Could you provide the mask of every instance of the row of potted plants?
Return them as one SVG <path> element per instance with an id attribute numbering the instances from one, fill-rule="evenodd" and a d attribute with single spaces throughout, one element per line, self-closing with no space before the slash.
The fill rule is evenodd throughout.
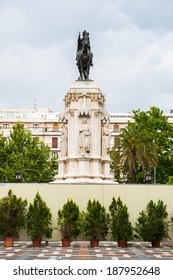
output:
<path id="1" fill-rule="evenodd" d="M 44 236 L 51 239 L 53 228 L 51 227 L 52 219 L 52 215 L 50 210 L 47 206 L 45 201 L 41 197 L 39 193 L 36 194 L 33 203 L 29 203 L 29 207 L 27 210 L 27 205 L 28 203 L 26 199 L 19 198 L 9 190 L 8 195 L 0 200 L 0 236 L 4 241 L 4 246 L 8 247 L 9 246 L 13 246 L 14 240 L 18 238 L 20 233 L 21 229 L 27 229 L 27 233 L 33 241 L 33 245 L 40 246 L 42 237 Z"/>
<path id="2" fill-rule="evenodd" d="M 153 247 L 160 247 L 160 241 L 165 238 L 169 238 L 169 227 L 171 222 L 173 226 L 173 217 L 168 221 L 168 213 L 166 209 L 166 206 L 161 199 L 156 203 L 151 200 L 147 205 L 146 209 L 140 212 L 135 226 L 133 228 L 129 218 L 128 207 L 122 201 L 119 196 L 117 200 L 113 196 L 109 209 L 109 213 L 106 213 L 105 207 L 101 205 L 99 201 L 94 199 L 93 201 L 89 200 L 87 204 L 86 211 L 79 212 L 79 207 L 71 200 L 64 205 L 63 210 L 59 210 L 58 215 L 58 224 L 62 236 L 62 240 L 68 240 L 68 247 L 70 244 L 70 240 L 76 237 L 80 232 L 85 239 L 90 240 L 92 248 L 99 245 L 99 240 L 105 240 L 107 234 L 110 234 L 113 241 L 117 241 L 119 247 L 123 247 L 127 246 L 127 242 L 134 239 L 141 239 L 145 241 L 150 241 Z M 71 213 L 70 208 L 76 213 L 71 220 Z M 69 204 L 72 206 L 68 208 Z M 71 227 L 72 231 L 69 231 Z"/>
<path id="3" fill-rule="evenodd" d="M 90 200 L 89 198 L 85 211 L 80 211 L 79 207 L 72 199 L 68 199 L 61 209 L 58 210 L 57 217 L 57 228 L 60 232 L 62 237 L 63 246 L 70 246 L 70 242 L 75 238 L 80 235 L 80 238 L 84 238 L 90 241 L 92 247 L 99 246 L 99 240 L 105 240 L 108 234 L 111 234 L 111 239 L 118 242 L 118 246 L 125 247 L 128 241 L 135 239 L 141 239 L 145 241 L 151 241 L 153 246 L 161 246 L 160 245 L 160 241 L 164 238 L 170 238 L 168 233 L 170 224 L 173 220 L 168 221 L 168 214 L 165 205 L 161 199 L 156 203 L 151 200 L 147 205 L 146 209 L 140 212 L 135 226 L 133 228 L 129 219 L 129 215 L 127 206 L 122 201 L 119 196 L 117 200 L 113 197 L 107 214 L 105 207 L 97 200 Z M 45 201 L 41 197 L 39 193 L 36 194 L 33 203 L 29 203 L 29 207 L 27 210 L 27 201 L 14 195 L 10 189 L 7 196 L 0 200 L 0 236 L 4 239 L 4 243 L 10 238 L 11 245 L 4 244 L 7 246 L 13 246 L 14 239 L 19 237 L 20 230 L 26 228 L 28 236 L 30 236 L 33 241 L 33 245 L 40 246 L 43 238 L 51 238 L 53 230 L 52 223 L 52 215 L 50 210 L 47 206 Z M 153 245 L 155 241 L 157 244 Z"/>

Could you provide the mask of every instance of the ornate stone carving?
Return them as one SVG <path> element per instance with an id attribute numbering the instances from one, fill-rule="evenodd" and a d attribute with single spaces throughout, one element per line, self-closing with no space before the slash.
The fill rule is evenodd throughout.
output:
<path id="1" fill-rule="evenodd" d="M 107 156 L 109 151 L 110 145 L 110 136 L 112 131 L 111 130 L 109 123 L 107 123 L 103 126 L 102 131 L 102 156 Z"/>
<path id="2" fill-rule="evenodd" d="M 62 133 L 61 136 L 60 146 L 61 152 L 61 156 L 67 156 L 67 152 L 68 138 L 67 125 L 65 124 L 63 124 L 61 132 Z"/>
<path id="3" fill-rule="evenodd" d="M 109 121 L 109 114 L 104 110 L 105 106 L 105 98 L 99 86 L 96 82 L 89 80 L 80 81 L 73 82 L 68 90 L 64 100 L 65 102 L 65 113 L 61 115 L 62 125 L 62 129 L 61 148 L 62 156 L 58 159 L 59 165 L 59 173 L 56 178 L 61 180 L 68 181 L 73 180 L 89 182 L 102 182 L 107 180 L 107 182 L 112 180 L 112 176 L 110 173 L 110 163 L 111 161 L 108 153 L 109 147 L 110 132 Z"/>
<path id="4" fill-rule="evenodd" d="M 95 114 L 96 117 L 98 117 L 100 113 L 100 110 L 95 110 L 94 114 Z"/>
<path id="5" fill-rule="evenodd" d="M 79 152 L 81 155 L 85 155 L 89 153 L 90 153 L 90 144 L 91 138 L 90 140 L 91 136 L 90 138 L 91 134 L 91 131 L 87 121 L 87 119 L 83 119 L 82 122 L 82 124 L 79 130 Z"/>
<path id="6" fill-rule="evenodd" d="M 74 116 L 74 110 L 72 109 L 70 109 L 69 112 L 71 116 Z"/>
<path id="7" fill-rule="evenodd" d="M 62 122 L 67 122 L 68 119 L 67 112 L 65 111 L 63 112 L 59 115 L 59 121 Z"/>
<path id="8" fill-rule="evenodd" d="M 107 111 L 103 110 L 105 111 L 102 111 L 102 119 L 101 119 L 103 123 L 109 122 L 110 120 L 110 115 Z"/>
<path id="9" fill-rule="evenodd" d="M 83 102 L 80 109 L 79 110 L 79 116 L 83 116 L 90 117 L 90 110 L 87 104 L 86 103 L 86 96 L 84 93 Z"/>

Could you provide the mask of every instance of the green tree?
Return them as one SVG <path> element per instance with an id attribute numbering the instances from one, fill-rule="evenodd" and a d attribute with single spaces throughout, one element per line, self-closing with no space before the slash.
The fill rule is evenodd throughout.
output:
<path id="1" fill-rule="evenodd" d="M 79 207 L 72 199 L 68 199 L 66 203 L 63 205 L 62 209 L 59 209 L 58 212 L 58 218 L 57 220 L 58 228 L 61 234 L 63 239 L 70 239 L 74 237 L 76 238 L 77 236 L 80 232 L 81 227 L 80 224 L 80 212 Z"/>
<path id="2" fill-rule="evenodd" d="M 151 136 L 141 129 L 140 126 L 129 122 L 126 128 L 122 129 L 122 133 L 116 139 L 115 137 L 115 142 L 114 146 L 110 152 L 110 154 L 112 161 L 112 168 L 114 172 L 115 179 L 120 182 L 123 181 L 134 183 L 138 182 L 143 177 L 144 171 L 149 169 L 153 166 L 156 166 L 157 162 L 157 146 L 152 140 Z"/>
<path id="3" fill-rule="evenodd" d="M 163 115 L 163 111 L 156 107 L 152 107 L 147 111 L 141 111 L 139 110 L 133 111 L 133 122 L 129 122 L 126 128 L 122 132 L 119 139 L 115 141 L 115 144 L 110 154 L 113 161 L 112 167 L 115 175 L 115 178 L 120 181 L 120 174 L 123 174 L 126 180 L 130 182 L 142 182 L 144 175 L 144 170 L 149 171 L 154 175 L 154 168 L 157 172 L 157 178 L 156 176 L 157 183 L 165 183 L 169 181 L 169 177 L 173 175 L 173 126 L 168 121 L 168 116 Z"/>
<path id="4" fill-rule="evenodd" d="M 24 124 L 18 123 L 12 127 L 13 128 L 10 134 L 9 140 L 4 144 L 0 140 L 0 145 L 4 145 L 5 160 L 4 161 L 3 172 L 0 172 L 0 181 L 7 182 L 15 182 L 15 172 L 19 169 L 22 173 L 22 182 L 40 182 L 38 183 L 48 182 L 52 181 L 54 177 L 57 172 L 58 168 L 56 159 L 52 158 L 51 155 L 50 149 L 47 145 L 40 141 L 38 137 L 33 139 L 30 131 L 24 128 Z M 2 150 L 0 147 L 0 152 L 2 155 Z"/>
<path id="5" fill-rule="evenodd" d="M 4 171 L 5 171 L 6 156 L 5 145 L 5 139 L 1 133 L 0 136 L 0 175 L 1 181 L 5 181 L 6 176 Z"/>
<path id="6" fill-rule="evenodd" d="M 167 206 L 162 200 L 158 200 L 158 202 L 157 203 L 152 200 L 150 200 L 147 205 L 145 210 L 141 211 L 138 218 L 136 223 L 135 230 L 137 234 L 137 237 L 140 237 L 145 241 L 161 240 L 164 238 L 170 238 L 169 235 L 169 228 L 168 213 L 166 208 Z"/>
<path id="7" fill-rule="evenodd" d="M 169 178 L 167 182 L 165 183 L 167 184 L 171 184 L 172 186 L 173 182 L 173 176 L 169 176 Z"/>
<path id="8" fill-rule="evenodd" d="M 85 213 L 83 210 L 82 215 L 82 227 L 81 227 L 84 237 L 91 240 L 92 239 L 100 239 L 104 240 L 105 239 L 108 232 L 109 224 L 109 215 L 106 211 L 105 207 L 97 200 L 94 199 L 93 201 L 89 199 L 87 205 Z"/>
<path id="9" fill-rule="evenodd" d="M 27 203 L 27 199 L 23 200 L 20 196 L 19 198 L 14 194 L 13 194 L 11 189 L 10 189 L 7 196 L 0 199 L 0 236 L 5 237 L 15 237 L 15 238 L 19 237 L 20 229 L 25 228 L 26 222 L 26 215 L 27 211 L 26 209 Z"/>
<path id="10" fill-rule="evenodd" d="M 162 112 L 159 108 L 153 107 L 151 107 L 149 111 L 144 112 L 139 110 L 133 112 L 134 114 L 133 118 L 136 125 L 140 127 L 140 128 L 145 134 L 150 136 L 156 144 L 158 147 L 157 156 L 158 160 L 157 169 L 157 183 L 165 183 L 168 181 L 169 177 L 173 175 L 173 126 L 168 121 L 168 117 L 164 115 L 163 114 L 163 110 Z M 149 171 L 153 171 L 153 169 Z"/>
<path id="11" fill-rule="evenodd" d="M 132 241 L 133 237 L 133 228 L 129 219 L 129 215 L 127 206 L 124 204 L 119 196 L 116 200 L 114 196 L 109 207 L 110 215 L 110 227 L 112 239 L 118 241 L 126 241 L 126 242 L 131 239 Z"/>
<path id="12" fill-rule="evenodd" d="M 51 227 L 52 221 L 52 214 L 50 209 L 47 205 L 45 201 L 42 199 L 41 195 L 37 192 L 34 198 L 34 202 L 29 204 L 29 208 L 26 216 L 27 226 L 27 232 L 30 237 L 31 235 L 32 240 L 36 239 L 41 240 L 42 240 L 43 237 L 50 238 L 51 238 L 53 230 L 52 225 Z"/>

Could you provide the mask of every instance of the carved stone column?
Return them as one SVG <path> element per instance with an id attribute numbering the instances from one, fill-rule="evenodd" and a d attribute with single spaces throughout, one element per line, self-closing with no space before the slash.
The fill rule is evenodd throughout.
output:
<path id="1" fill-rule="evenodd" d="M 68 150 L 66 156 L 64 156 L 64 151 L 59 160 L 59 167 L 60 165 L 59 173 L 56 177 L 56 180 L 61 180 L 79 182 L 84 179 L 87 182 L 101 182 L 106 180 L 110 182 L 113 178 L 110 174 L 110 159 L 106 152 L 106 147 L 103 151 L 103 141 L 106 143 L 104 136 L 106 137 L 106 131 L 103 135 L 103 118 L 106 123 L 108 123 L 108 116 L 104 113 L 105 98 L 98 84 L 93 81 L 89 81 L 76 81 L 72 83 L 64 99 L 65 105 L 65 112 L 62 114 L 66 116 L 68 131 L 68 144 L 67 142 Z"/>

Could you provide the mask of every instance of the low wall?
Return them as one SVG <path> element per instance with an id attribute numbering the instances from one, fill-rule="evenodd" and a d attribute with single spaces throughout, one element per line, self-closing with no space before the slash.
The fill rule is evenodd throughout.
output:
<path id="1" fill-rule="evenodd" d="M 108 209 L 113 197 L 118 198 L 119 195 L 122 201 L 127 205 L 131 222 L 134 226 L 139 214 L 139 212 L 145 209 L 147 204 L 151 199 L 156 202 L 161 198 L 167 206 L 167 212 L 169 213 L 169 217 L 173 215 L 173 185 L 131 185 L 127 184 L 117 185 L 99 184 L 95 185 L 91 184 L 29 184 L 17 183 L 15 184 L 0 184 L 0 198 L 6 196 L 10 188 L 18 197 L 21 197 L 27 199 L 29 203 L 33 201 L 36 193 L 39 192 L 41 196 L 46 202 L 52 213 L 52 217 L 53 227 L 57 227 L 57 213 L 58 209 L 62 208 L 63 204 L 69 199 L 73 199 L 79 206 L 81 210 L 85 210 L 87 205 L 88 199 L 98 199 L 100 203 Z M 58 230 L 53 230 L 52 240 L 59 240 L 60 236 Z M 25 240 L 29 239 L 26 234 L 26 231 L 22 231 L 20 238 L 21 240 Z M 170 230 L 170 235 L 173 241 L 173 234 Z"/>

